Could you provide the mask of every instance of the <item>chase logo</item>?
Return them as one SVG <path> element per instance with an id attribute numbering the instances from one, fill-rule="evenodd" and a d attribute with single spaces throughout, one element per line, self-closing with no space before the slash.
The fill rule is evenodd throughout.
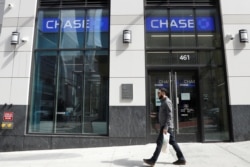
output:
<path id="1" fill-rule="evenodd" d="M 166 17 L 150 17 L 146 18 L 146 32 L 166 32 L 170 30 L 172 31 L 170 32 L 193 32 L 196 30 L 195 29 L 199 32 L 210 32 L 215 30 L 214 18 L 212 17 L 197 17 L 194 21 L 194 18 L 192 17 L 172 17 L 169 19 Z"/>
<path id="2" fill-rule="evenodd" d="M 214 31 L 215 29 L 214 19 L 211 17 L 198 17 L 196 18 L 197 22 L 197 29 L 199 32 L 204 31 Z"/>

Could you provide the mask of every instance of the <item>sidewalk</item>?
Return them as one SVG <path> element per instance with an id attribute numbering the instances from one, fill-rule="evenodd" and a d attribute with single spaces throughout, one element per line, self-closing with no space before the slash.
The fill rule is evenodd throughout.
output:
<path id="1" fill-rule="evenodd" d="M 0 167 L 146 167 L 147 165 L 142 162 L 142 158 L 150 158 L 155 148 L 155 144 L 148 144 L 146 145 L 127 146 L 115 147 L 105 147 L 91 148 L 71 149 L 49 150 L 33 151 L 11 152 L 0 152 Z M 179 144 L 184 154 L 187 161 L 186 167 L 250 167 L 250 141 L 245 142 L 227 143 L 181 143 Z M 161 154 L 155 166 L 156 167 L 176 166 L 171 163 L 176 160 L 175 153 L 171 146 L 169 154 L 161 153 Z"/>

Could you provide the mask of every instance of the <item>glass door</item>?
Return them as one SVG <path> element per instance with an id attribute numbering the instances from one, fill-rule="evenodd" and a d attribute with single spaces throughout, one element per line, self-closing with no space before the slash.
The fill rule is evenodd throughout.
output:
<path id="1" fill-rule="evenodd" d="M 187 141 L 195 142 L 200 140 L 200 129 L 198 126 L 198 119 L 200 115 L 198 102 L 199 100 L 197 73 L 196 71 L 180 71 L 170 70 L 168 71 L 153 71 L 149 72 L 149 87 L 150 91 L 149 100 L 150 100 L 149 107 L 150 119 L 149 117 L 150 127 L 150 135 L 153 136 L 159 132 L 160 126 L 158 122 L 158 113 L 160 105 L 160 101 L 157 95 L 157 90 L 162 87 L 166 88 L 169 92 L 169 97 L 173 103 L 173 110 L 175 130 L 177 138 L 182 141 L 189 142 Z"/>

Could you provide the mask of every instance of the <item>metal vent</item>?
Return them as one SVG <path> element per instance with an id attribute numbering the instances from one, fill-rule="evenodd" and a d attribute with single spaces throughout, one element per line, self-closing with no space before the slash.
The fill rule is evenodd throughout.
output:
<path id="1" fill-rule="evenodd" d="M 61 2 L 60 4 L 60 0 L 40 0 L 40 3 L 39 4 L 41 7 L 46 6 L 60 6 Z"/>
<path id="2" fill-rule="evenodd" d="M 86 6 L 108 6 L 110 0 L 40 0 L 39 3 L 40 7 L 71 7 L 75 6 L 73 7 Z"/>
<path id="3" fill-rule="evenodd" d="M 150 6 L 163 5 L 176 5 L 180 6 L 181 4 L 181 6 L 190 5 L 188 6 L 193 5 L 213 5 L 215 4 L 215 0 L 146 0 L 146 6 Z"/>

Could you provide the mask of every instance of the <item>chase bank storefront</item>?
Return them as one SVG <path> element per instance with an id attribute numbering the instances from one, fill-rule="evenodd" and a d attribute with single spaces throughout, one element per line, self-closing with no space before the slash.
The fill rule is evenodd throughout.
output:
<path id="1" fill-rule="evenodd" d="M 147 77 L 147 89 L 148 95 L 147 104 L 149 105 L 150 121 L 151 122 L 150 129 L 150 134 L 158 133 L 157 114 L 160 104 L 157 98 L 157 89 L 164 86 L 170 93 L 169 95 L 173 102 L 173 106 L 175 115 L 175 126 L 177 138 L 184 141 L 224 141 L 230 139 L 229 133 L 228 114 L 227 86 L 225 68 L 225 64 L 222 39 L 221 34 L 221 24 L 219 12 L 215 2 L 211 1 L 206 3 L 197 1 L 191 5 L 183 6 L 179 5 L 174 2 L 170 2 L 160 7 L 155 3 L 148 3 L 145 9 L 146 63 Z"/>
<path id="2" fill-rule="evenodd" d="M 158 114 L 160 102 L 157 96 L 157 89 L 164 87 L 169 91 L 169 96 L 173 103 L 175 134 L 179 142 L 208 142 L 237 141 L 236 130 L 232 116 L 232 107 L 230 103 L 230 93 L 228 77 L 228 67 L 225 50 L 225 40 L 223 34 L 223 26 L 220 2 L 213 0 L 187 0 L 183 1 L 173 0 L 162 1 L 148 0 L 139 0 L 135 5 L 133 0 L 124 1 L 120 0 L 107 0 L 103 1 L 95 0 L 76 1 L 58 0 L 54 1 L 44 0 L 39 0 L 33 4 L 37 7 L 34 11 L 34 22 L 26 33 L 33 40 L 13 46 L 15 57 L 19 57 L 18 53 L 27 52 L 29 59 L 25 62 L 29 68 L 29 73 L 24 77 L 27 81 L 25 86 L 26 98 L 14 99 L 13 102 L 7 100 L 0 111 L 1 117 L 8 113 L 12 114 L 13 128 L 1 128 L 1 135 L 4 139 L 2 144 L 1 151 L 41 149 L 72 148 L 123 145 L 142 144 L 154 142 L 159 131 Z M 124 29 L 131 33 L 127 36 L 123 35 Z M 17 80 L 22 77 L 11 77 Z M 21 40 L 24 33 L 20 32 Z M 27 45 L 31 46 L 22 50 Z M 20 86 L 25 85 L 20 81 Z M 30 16 L 27 20 L 32 20 Z M 13 144 L 13 140 L 18 141 Z"/>

